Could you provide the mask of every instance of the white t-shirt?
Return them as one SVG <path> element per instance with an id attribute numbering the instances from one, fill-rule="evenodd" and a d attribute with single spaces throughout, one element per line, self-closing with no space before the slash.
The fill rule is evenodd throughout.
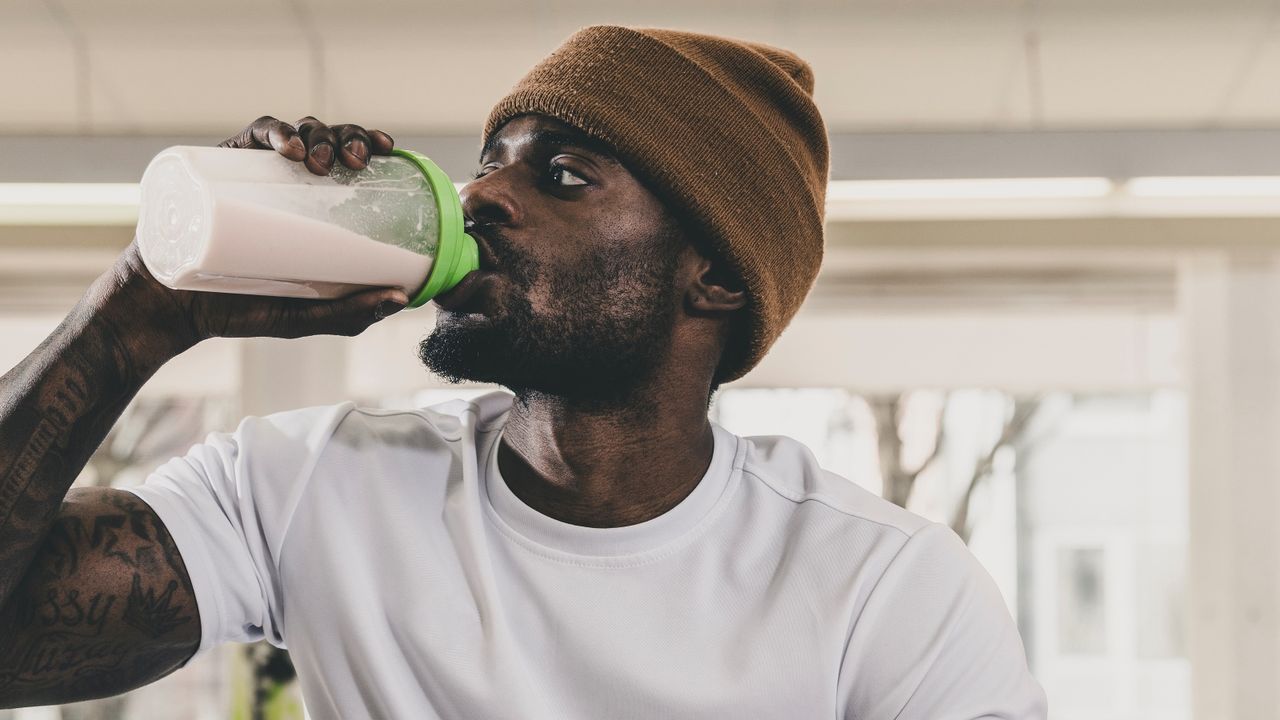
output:
<path id="1" fill-rule="evenodd" d="M 156 511 L 175 539 L 192 579 L 203 628 L 199 653 L 223 642 L 265 639 L 290 651 L 311 717 L 318 718 L 593 720 L 613 719 L 1036 720 L 1046 717 L 1045 693 L 1029 673 L 1018 632 L 993 581 L 949 528 L 908 512 L 821 468 L 806 447 L 784 437 L 739 438 L 716 425 L 713 459 L 702 481 L 674 509 L 643 523 L 618 528 L 592 528 L 559 522 L 524 505 L 497 472 L 496 453 L 511 396 L 498 393 L 414 411 L 368 410 L 347 403 L 246 419 L 233 434 L 217 434 L 159 468 L 134 492 Z"/>

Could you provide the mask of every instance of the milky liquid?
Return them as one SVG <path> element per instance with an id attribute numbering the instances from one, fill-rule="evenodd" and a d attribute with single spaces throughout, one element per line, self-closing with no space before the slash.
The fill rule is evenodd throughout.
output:
<path id="1" fill-rule="evenodd" d="M 328 176 L 314 176 L 301 165 L 270 151 L 178 146 L 157 154 L 144 174 L 137 238 L 145 264 L 160 282 L 177 289 L 308 298 L 333 298 L 374 287 L 400 287 L 412 298 L 424 284 L 438 248 L 438 209 L 423 173 L 412 163 L 400 157 L 372 157 L 367 168 L 357 172 L 338 165 Z"/>
<path id="2" fill-rule="evenodd" d="M 425 282 L 434 258 L 369 238 L 339 226 L 220 194 L 212 198 L 206 242 L 195 261 L 176 271 L 168 285 L 177 289 L 307 298 L 334 298 L 374 287 L 399 287 L 412 297 Z"/>

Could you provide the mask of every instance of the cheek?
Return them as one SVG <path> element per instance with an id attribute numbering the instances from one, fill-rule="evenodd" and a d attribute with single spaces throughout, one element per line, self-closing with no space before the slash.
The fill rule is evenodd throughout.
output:
<path id="1" fill-rule="evenodd" d="M 548 283 L 535 281 L 529 289 L 527 299 L 533 314 L 539 316 L 547 316 L 553 314 L 559 305 L 563 304 L 566 289 L 550 287 Z"/>
<path id="2" fill-rule="evenodd" d="M 532 315 L 548 318 L 586 314 L 605 316 L 636 313 L 637 302 L 655 302 L 655 289 L 670 286 L 673 279 L 665 275 L 675 270 L 661 259 L 673 253 L 672 246 L 678 239 L 675 230 L 662 225 L 656 209 L 647 208 L 642 199 L 637 197 L 634 212 L 619 212 L 616 206 L 609 211 L 599 210 L 569 223 L 560 218 L 542 224 L 541 238 L 549 244 L 554 236 L 556 244 L 536 248 L 524 247 L 522 269 L 513 276 L 509 288 L 513 302 L 526 303 Z"/>
<path id="3" fill-rule="evenodd" d="M 600 287 L 604 284 L 591 259 L 578 258 L 572 259 L 562 257 L 555 260 L 540 258 L 526 266 L 526 270 L 511 287 L 511 293 L 520 297 L 511 300 L 526 305 L 533 316 L 548 318 L 560 317 L 568 313 L 581 313 L 583 302 L 596 304 L 607 303 L 607 299 L 601 296 Z"/>
<path id="4" fill-rule="evenodd" d="M 535 316 L 545 316 L 555 311 L 558 305 L 562 303 L 565 293 L 574 291 L 572 282 L 566 287 L 564 283 L 556 282 L 555 274 L 548 269 L 552 260 L 527 253 L 520 253 L 517 267 L 507 267 L 500 276 L 500 283 L 495 294 L 501 312 L 523 307 Z"/>

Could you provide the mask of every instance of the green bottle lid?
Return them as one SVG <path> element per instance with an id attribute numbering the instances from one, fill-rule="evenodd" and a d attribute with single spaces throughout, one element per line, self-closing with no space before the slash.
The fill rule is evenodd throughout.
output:
<path id="1" fill-rule="evenodd" d="M 408 307 L 413 308 L 419 307 L 437 295 L 453 288 L 469 273 L 479 268 L 478 248 L 474 239 L 464 232 L 464 218 L 460 198 L 453 183 L 443 170 L 424 155 L 409 150 L 394 148 L 392 153 L 413 163 L 424 175 L 436 202 L 438 211 L 438 243 L 436 256 L 424 285 L 411 300 Z"/>

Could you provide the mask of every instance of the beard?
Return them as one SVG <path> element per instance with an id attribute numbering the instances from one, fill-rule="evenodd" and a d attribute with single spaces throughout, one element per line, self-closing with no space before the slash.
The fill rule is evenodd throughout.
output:
<path id="1" fill-rule="evenodd" d="M 467 316 L 439 309 L 436 328 L 419 345 L 419 357 L 426 367 L 449 382 L 473 381 L 502 384 L 524 402 L 538 394 L 557 396 L 584 407 L 605 408 L 629 405 L 640 388 L 651 379 L 668 348 L 676 313 L 675 279 L 681 236 L 677 228 L 666 226 L 641 248 L 594 255 L 568 269 L 548 269 L 519 253 L 498 233 L 488 233 L 489 245 L 509 283 L 509 291 L 492 317 Z M 535 311 L 530 297 L 554 298 L 542 312 Z M 599 247 L 620 247 L 601 242 Z"/>

